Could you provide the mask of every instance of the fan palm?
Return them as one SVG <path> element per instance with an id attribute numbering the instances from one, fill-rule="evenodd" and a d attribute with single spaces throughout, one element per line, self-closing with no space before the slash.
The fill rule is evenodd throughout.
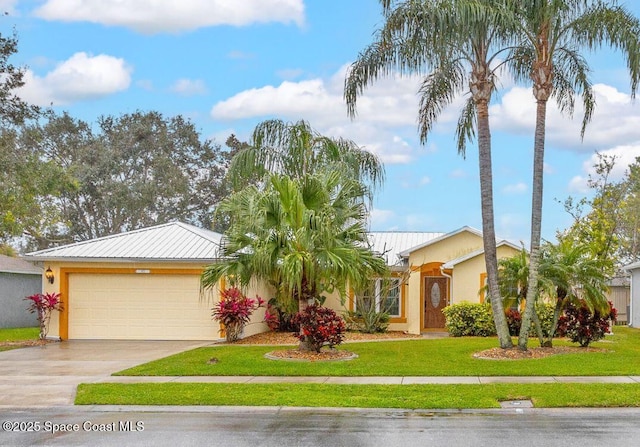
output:
<path id="1" fill-rule="evenodd" d="M 548 100 L 554 97 L 561 111 L 573 115 L 576 93 L 581 95 L 584 108 L 582 136 L 591 117 L 595 104 L 594 97 L 588 76 L 590 67 L 578 49 L 595 50 L 605 44 L 623 52 L 631 78 L 631 93 L 633 98 L 640 78 L 640 22 L 624 8 L 613 2 L 597 0 L 538 0 L 529 2 L 515 1 L 504 1 L 517 19 L 519 40 L 509 58 L 511 68 L 517 79 L 531 81 L 536 102 L 536 120 L 534 142 L 534 158 L 532 200 L 529 285 L 537 282 L 540 253 L 546 114 Z M 518 345 L 522 349 L 526 349 L 530 324 L 534 309 L 536 289 L 530 288 L 528 294 Z"/>
<path id="2" fill-rule="evenodd" d="M 249 186 L 233 194 L 221 203 L 220 210 L 231 216 L 231 225 L 226 233 L 222 250 L 222 262 L 205 267 L 200 283 L 205 290 L 214 287 L 221 277 L 233 275 L 241 286 L 248 286 L 254 280 L 265 280 L 274 287 L 279 301 L 293 303 L 297 302 L 301 311 L 313 301 L 320 301 L 323 293 L 337 291 L 344 300 L 348 286 L 358 287 L 374 276 L 386 276 L 387 270 L 384 260 L 369 249 L 366 230 L 366 207 L 363 201 L 364 186 L 357 180 L 346 177 L 344 172 L 326 169 L 294 179 L 281 174 L 268 174 L 264 180 L 264 187 Z"/>
<path id="3" fill-rule="evenodd" d="M 397 73 L 417 73 L 424 76 L 420 89 L 419 128 L 421 142 L 425 143 L 441 112 L 461 94 L 469 94 L 458 121 L 456 133 L 458 152 L 464 156 L 467 141 L 475 137 L 477 132 L 484 250 L 489 291 L 500 346 L 504 348 L 512 346 L 500 296 L 497 279 L 497 259 L 492 185 L 491 142 L 489 122 L 489 104 L 496 87 L 496 71 L 499 67 L 498 58 L 513 34 L 509 26 L 513 20 L 505 16 L 507 9 L 498 7 L 498 1 L 458 0 L 409 0 L 405 1 L 381 0 L 386 20 L 373 42 L 360 54 L 347 73 L 344 94 L 349 114 L 355 118 L 357 98 L 367 87 L 379 78 Z"/>

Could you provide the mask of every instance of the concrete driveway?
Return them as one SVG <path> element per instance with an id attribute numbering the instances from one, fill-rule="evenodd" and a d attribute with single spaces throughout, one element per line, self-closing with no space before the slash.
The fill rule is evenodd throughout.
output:
<path id="1" fill-rule="evenodd" d="M 108 381 L 112 373 L 150 361 L 198 347 L 211 345 L 211 342 L 177 341 L 77 341 L 73 340 L 49 344 L 43 347 L 32 347 L 0 352 L 0 408 L 19 407 L 43 407 L 73 404 L 77 385 L 83 382 L 99 382 Z"/>

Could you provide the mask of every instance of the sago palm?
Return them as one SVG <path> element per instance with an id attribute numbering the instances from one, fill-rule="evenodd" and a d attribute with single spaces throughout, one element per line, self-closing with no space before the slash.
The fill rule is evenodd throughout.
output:
<path id="1" fill-rule="evenodd" d="M 464 156 L 467 141 L 475 137 L 477 132 L 484 251 L 489 291 L 500 346 L 506 348 L 512 346 L 497 283 L 497 257 L 494 221 L 489 103 L 496 88 L 496 71 L 499 66 L 499 59 L 513 33 L 509 25 L 513 23 L 506 8 L 498 8 L 498 1 L 450 0 L 409 0 L 405 1 L 381 0 L 385 21 L 372 43 L 360 54 L 347 73 L 344 94 L 350 116 L 355 117 L 357 100 L 366 88 L 380 78 L 397 74 L 418 74 L 424 77 L 420 86 L 419 129 L 421 142 L 425 143 L 441 112 L 461 95 L 468 95 L 460 116 L 456 132 L 458 151 Z"/>

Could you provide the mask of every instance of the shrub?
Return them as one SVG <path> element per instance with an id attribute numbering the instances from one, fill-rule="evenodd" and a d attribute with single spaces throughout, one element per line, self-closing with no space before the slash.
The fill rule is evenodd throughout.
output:
<path id="1" fill-rule="evenodd" d="M 564 315 L 559 319 L 558 330 L 559 333 L 568 337 L 573 342 L 579 343 L 581 347 L 586 347 L 591 343 L 600 340 L 609 332 L 611 321 L 615 322 L 617 315 L 617 311 L 609 301 L 609 311 L 602 313 L 596 310 L 592 311 L 582 299 L 578 305 L 569 302 L 565 308 Z"/>
<path id="2" fill-rule="evenodd" d="M 554 316 L 555 306 L 554 304 L 546 303 L 536 303 L 535 308 L 537 314 L 539 319 L 542 332 L 544 338 L 548 338 L 550 334 L 552 328 Z M 537 334 L 537 330 L 535 326 L 535 322 L 532 320 L 532 326 L 529 332 L 529 336 L 533 337 Z"/>
<path id="3" fill-rule="evenodd" d="M 222 291 L 220 300 L 212 309 L 212 315 L 214 319 L 222 323 L 224 326 L 225 335 L 227 342 L 233 342 L 239 339 L 245 326 L 249 323 L 252 314 L 255 310 L 264 305 L 264 302 L 259 296 L 254 299 L 247 298 L 236 286 Z"/>
<path id="4" fill-rule="evenodd" d="M 519 311 L 512 308 L 510 308 L 505 311 L 505 315 L 510 335 L 515 336 L 519 335 L 520 330 L 521 326 L 521 315 Z"/>
<path id="5" fill-rule="evenodd" d="M 28 309 L 31 313 L 37 313 L 38 320 L 40 327 L 39 339 L 44 340 L 48 333 L 51 314 L 54 310 L 60 311 L 64 310 L 62 306 L 59 293 L 50 293 L 42 294 L 38 293 L 24 298 L 31 303 Z"/>
<path id="6" fill-rule="evenodd" d="M 496 334 L 495 326 L 490 306 L 486 304 L 464 302 L 444 307 L 443 312 L 446 318 L 446 327 L 450 334 L 455 337 L 466 336 L 491 336 Z"/>
<path id="7" fill-rule="evenodd" d="M 300 332 L 296 335 L 303 345 L 316 352 L 320 352 L 321 348 L 327 344 L 330 348 L 340 344 L 343 340 L 345 329 L 345 325 L 344 320 L 331 309 L 314 304 L 308 306 L 302 311 L 297 313 L 293 321 L 301 327 Z"/>
<path id="8" fill-rule="evenodd" d="M 299 326 L 293 323 L 295 312 L 290 312 L 282 305 L 277 302 L 276 298 L 271 298 L 268 303 L 265 314 L 265 321 L 271 331 L 284 332 L 299 332 Z"/>

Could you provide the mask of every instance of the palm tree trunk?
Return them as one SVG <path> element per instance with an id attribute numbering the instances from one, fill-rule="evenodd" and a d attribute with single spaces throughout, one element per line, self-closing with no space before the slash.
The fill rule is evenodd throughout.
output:
<path id="1" fill-rule="evenodd" d="M 538 274 L 540 254 L 541 224 L 542 218 L 543 184 L 546 116 L 547 99 L 539 99 L 537 103 L 535 136 L 534 137 L 534 153 L 532 195 L 531 228 L 530 253 L 528 288 L 525 307 L 518 342 L 518 347 L 523 350 L 527 349 L 528 338 L 532 317 L 535 310 L 535 303 L 538 292 Z"/>
<path id="2" fill-rule="evenodd" d="M 498 286 L 498 270 L 496 240 L 494 224 L 494 215 L 492 177 L 491 140 L 489 124 L 488 101 L 484 100 L 476 102 L 477 110 L 478 147 L 479 151 L 479 167 L 481 198 L 483 237 L 484 252 L 490 301 L 499 342 L 501 348 L 505 349 L 513 346 Z"/>

